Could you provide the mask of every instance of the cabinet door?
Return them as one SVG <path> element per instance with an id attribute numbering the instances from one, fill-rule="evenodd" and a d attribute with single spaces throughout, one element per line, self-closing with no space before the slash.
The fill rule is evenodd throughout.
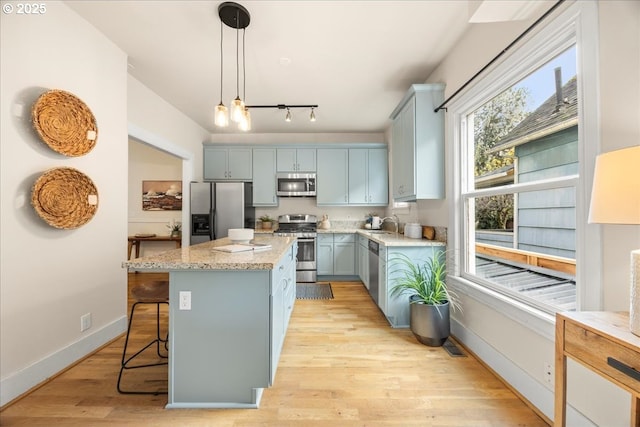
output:
<path id="1" fill-rule="evenodd" d="M 330 242 L 326 240 L 322 240 L 318 239 L 318 249 L 317 253 L 318 267 L 318 275 L 333 275 L 333 240 Z"/>
<path id="2" fill-rule="evenodd" d="M 368 153 L 368 149 L 350 149 L 348 161 L 349 167 L 348 172 L 349 204 L 368 204 L 369 192 L 367 186 L 367 173 Z"/>
<path id="3" fill-rule="evenodd" d="M 415 151 L 415 116 L 416 112 L 415 105 L 415 98 L 412 98 L 407 104 L 402 114 L 402 147 L 401 151 L 402 155 L 402 165 L 401 169 L 402 175 L 401 183 L 402 187 L 402 197 L 410 197 L 415 195 Z"/>
<path id="4" fill-rule="evenodd" d="M 355 275 L 355 244 L 352 242 L 334 242 L 334 275 Z"/>
<path id="5" fill-rule="evenodd" d="M 296 154 L 298 171 L 305 172 L 316 172 L 316 149 L 297 149 Z"/>
<path id="6" fill-rule="evenodd" d="M 317 179 L 316 190 L 317 194 L 316 201 L 317 205 L 344 205 L 348 204 L 348 149 L 317 149 Z"/>
<path id="7" fill-rule="evenodd" d="M 228 156 L 228 179 L 235 180 L 252 180 L 252 150 L 248 148 L 245 149 L 229 149 Z"/>
<path id="8" fill-rule="evenodd" d="M 277 151 L 277 172 L 295 172 L 297 164 L 296 153 L 296 149 L 282 149 L 278 148 Z"/>
<path id="9" fill-rule="evenodd" d="M 278 206 L 278 199 L 276 195 L 276 149 L 254 149 L 253 152 L 253 206 Z"/>
<path id="10" fill-rule="evenodd" d="M 386 149 L 369 149 L 367 163 L 368 198 L 367 203 L 374 205 L 388 205 L 388 155 Z"/>
<path id="11" fill-rule="evenodd" d="M 222 180 L 227 179 L 227 166 L 228 150 L 223 148 L 218 148 L 208 147 L 204 149 L 204 156 L 203 175 L 205 180 Z"/>

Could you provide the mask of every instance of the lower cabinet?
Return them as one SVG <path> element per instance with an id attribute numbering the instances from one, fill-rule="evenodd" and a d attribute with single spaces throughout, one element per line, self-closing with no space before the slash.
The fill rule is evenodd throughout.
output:
<path id="1" fill-rule="evenodd" d="M 380 288 L 379 297 L 379 306 L 392 327 L 399 328 L 409 327 L 410 316 L 409 313 L 409 295 L 391 296 L 390 294 L 396 279 L 402 275 L 402 271 L 399 267 L 398 260 L 398 256 L 402 254 L 406 255 L 413 263 L 422 263 L 432 257 L 436 252 L 446 250 L 444 245 L 437 246 L 397 247 L 380 247 L 379 258 L 379 284 Z"/>
<path id="2" fill-rule="evenodd" d="M 349 276 L 356 275 L 355 240 L 355 234 L 351 233 L 320 233 L 317 238 L 317 275 L 324 275 Z"/>
<path id="3" fill-rule="evenodd" d="M 295 266 L 295 257 L 297 253 L 297 245 L 294 245 L 287 254 L 278 264 L 274 269 L 272 273 L 271 286 L 272 286 L 270 303 L 271 307 L 271 340 L 270 347 L 271 351 L 270 384 L 274 382 L 278 364 L 287 329 L 295 301 L 295 289 L 296 285 Z"/>
<path id="4" fill-rule="evenodd" d="M 357 234 L 357 263 L 358 275 L 360 279 L 364 284 L 367 289 L 369 289 L 369 259 L 368 238 Z"/>

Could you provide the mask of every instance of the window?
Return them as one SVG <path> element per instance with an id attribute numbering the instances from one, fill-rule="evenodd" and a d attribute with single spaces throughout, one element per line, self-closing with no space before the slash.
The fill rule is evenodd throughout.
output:
<path id="1" fill-rule="evenodd" d="M 454 139 L 453 209 L 457 212 L 452 226 L 458 264 L 454 276 L 481 289 L 486 289 L 547 313 L 597 307 L 600 303 L 597 289 L 588 289 L 591 283 L 582 279 L 590 268 L 582 264 L 584 248 L 600 236 L 595 234 L 586 239 L 586 212 L 584 190 L 591 182 L 591 168 L 597 147 L 597 137 L 587 136 L 597 125 L 595 110 L 597 103 L 587 104 L 584 98 L 593 98 L 595 93 L 585 88 L 595 84 L 595 55 L 584 54 L 590 41 L 578 30 L 585 16 L 582 6 L 571 7 L 534 36 L 501 64 L 485 76 L 466 94 L 449 107 L 449 127 Z"/>

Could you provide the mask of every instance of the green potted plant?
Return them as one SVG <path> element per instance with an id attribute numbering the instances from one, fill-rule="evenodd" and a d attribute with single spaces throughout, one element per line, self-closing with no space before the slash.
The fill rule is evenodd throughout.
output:
<path id="1" fill-rule="evenodd" d="M 461 309 L 454 293 L 448 289 L 446 282 L 446 251 L 436 251 L 432 257 L 423 262 L 416 263 L 404 254 L 397 256 L 393 261 L 400 276 L 395 279 L 391 292 L 392 297 L 409 294 L 410 312 L 410 329 L 420 343 L 430 346 L 442 346 L 450 334 L 450 307 Z"/>
<path id="2" fill-rule="evenodd" d="M 261 222 L 263 230 L 264 229 L 271 229 L 272 227 L 273 220 L 270 216 L 266 214 L 258 218 Z"/>
<path id="3" fill-rule="evenodd" d="M 181 236 L 181 223 L 177 222 L 172 224 L 167 225 L 167 226 L 170 230 L 170 236 L 173 237 L 177 237 Z"/>

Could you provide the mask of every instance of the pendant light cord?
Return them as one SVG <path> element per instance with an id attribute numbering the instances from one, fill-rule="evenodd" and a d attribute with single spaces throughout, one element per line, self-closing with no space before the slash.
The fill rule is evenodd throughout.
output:
<path id="1" fill-rule="evenodd" d="M 239 16 L 239 11 L 236 11 L 236 79 L 237 97 L 239 97 L 239 21 L 240 17 Z"/>
<path id="2" fill-rule="evenodd" d="M 224 58 L 223 51 L 223 23 L 221 19 L 220 24 L 220 104 L 224 103 L 223 102 L 223 56 Z"/>
<path id="3" fill-rule="evenodd" d="M 242 46 L 243 56 L 242 62 L 243 68 L 243 98 L 246 104 L 246 69 L 245 44 L 245 40 L 246 28 L 243 28 L 243 42 Z"/>

